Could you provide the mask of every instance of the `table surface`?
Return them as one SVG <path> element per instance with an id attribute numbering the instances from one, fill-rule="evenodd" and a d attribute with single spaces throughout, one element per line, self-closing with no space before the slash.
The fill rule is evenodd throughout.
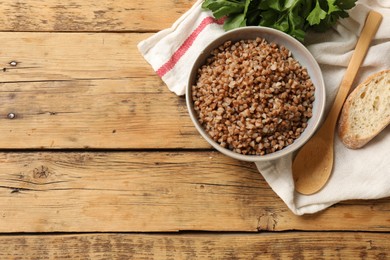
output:
<path id="1" fill-rule="evenodd" d="M 294 216 L 268 185 L 252 163 L 242 162 L 228 158 L 213 150 L 200 136 L 190 121 L 184 99 L 171 93 L 135 48 L 137 43 L 158 31 L 168 27 L 193 4 L 195 0 L 118 0 L 26 1 L 2 0 L 0 4 L 0 197 L 0 259 L 85 259 L 89 258 L 100 259 L 162 258 L 169 259 L 250 259 L 262 257 L 295 259 L 325 257 L 334 259 L 369 258 L 385 259 L 390 249 L 390 199 L 342 202 L 318 214 L 302 216 Z"/>

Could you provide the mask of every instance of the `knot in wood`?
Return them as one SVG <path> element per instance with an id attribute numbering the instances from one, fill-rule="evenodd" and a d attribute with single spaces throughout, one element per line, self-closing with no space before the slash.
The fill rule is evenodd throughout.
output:
<path id="1" fill-rule="evenodd" d="M 43 166 L 34 169 L 33 172 L 33 177 L 36 179 L 44 179 L 48 178 L 50 174 L 51 174 L 47 166 L 41 165 Z"/>
<path id="2" fill-rule="evenodd" d="M 263 230 L 268 231 L 272 231 L 276 230 L 276 227 L 278 223 L 278 218 L 276 213 L 267 210 L 258 218 L 258 222 L 257 227 L 258 231 L 262 231 Z"/>

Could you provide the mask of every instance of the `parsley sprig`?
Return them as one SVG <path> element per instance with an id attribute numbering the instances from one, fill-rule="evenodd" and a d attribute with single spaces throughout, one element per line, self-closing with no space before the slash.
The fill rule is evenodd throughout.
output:
<path id="1" fill-rule="evenodd" d="M 348 13 L 346 11 L 355 6 L 356 0 L 205 0 L 201 7 L 212 11 L 215 18 L 219 19 L 225 16 L 227 17 L 224 24 L 224 29 L 229 30 L 240 27 L 247 26 L 255 26 L 259 25 L 274 28 L 289 34 L 303 42 L 307 30 L 312 29 L 319 31 L 325 31 L 335 24 L 338 19 L 348 17 Z"/>

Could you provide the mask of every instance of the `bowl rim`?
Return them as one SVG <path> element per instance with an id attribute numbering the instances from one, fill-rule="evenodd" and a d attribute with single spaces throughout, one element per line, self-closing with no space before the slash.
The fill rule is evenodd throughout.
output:
<path id="1" fill-rule="evenodd" d="M 260 26 L 248 26 L 246 27 L 242 27 L 225 32 L 205 46 L 197 57 L 192 66 L 189 74 L 185 92 L 187 109 L 191 119 L 197 130 L 206 141 L 213 147 L 220 152 L 228 156 L 238 160 L 252 162 L 270 161 L 273 160 L 278 159 L 294 152 L 301 147 L 314 135 L 323 119 L 325 107 L 326 99 L 325 85 L 324 80 L 320 66 L 307 48 L 301 42 L 289 35 L 281 31 L 272 28 Z M 303 133 L 291 144 L 278 151 L 264 155 L 247 155 L 236 153 L 229 149 L 223 147 L 213 140 L 203 128 L 199 122 L 193 107 L 194 107 L 192 99 L 192 86 L 197 74 L 197 69 L 203 65 L 196 66 L 199 64 L 204 64 L 204 55 L 207 55 L 207 49 L 210 55 L 212 49 L 224 43 L 230 35 L 234 35 L 241 31 L 246 31 L 251 32 L 256 31 L 258 34 L 251 37 L 247 37 L 244 39 L 254 39 L 257 37 L 262 37 L 260 33 L 272 35 L 278 38 L 283 38 L 288 42 L 296 46 L 299 50 L 310 62 L 314 67 L 312 69 L 318 73 L 318 77 L 319 86 L 315 85 L 316 90 L 323 94 L 316 98 L 314 102 L 317 102 L 319 116 L 316 118 L 310 118 L 312 126 L 312 132 L 304 134 L 309 126 L 308 124 Z M 276 41 L 272 41 L 279 45 L 284 45 L 283 43 L 279 43 Z M 271 41 L 264 37 L 270 44 Z M 293 54 L 295 53 L 291 50 L 290 50 Z M 311 78 L 313 76 L 309 74 Z"/>

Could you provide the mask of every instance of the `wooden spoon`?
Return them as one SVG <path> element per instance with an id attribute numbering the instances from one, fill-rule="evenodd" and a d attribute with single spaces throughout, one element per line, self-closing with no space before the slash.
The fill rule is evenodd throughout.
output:
<path id="1" fill-rule="evenodd" d="M 329 178 L 333 167 L 333 157 L 334 137 L 335 127 L 338 117 L 340 111 L 360 66 L 361 66 L 372 39 L 376 32 L 382 19 L 381 14 L 370 10 L 364 26 L 347 69 L 332 107 L 325 122 L 312 138 L 301 148 L 294 160 L 292 166 L 293 177 L 296 191 L 302 194 L 308 195 L 318 192 L 325 185 Z"/>

